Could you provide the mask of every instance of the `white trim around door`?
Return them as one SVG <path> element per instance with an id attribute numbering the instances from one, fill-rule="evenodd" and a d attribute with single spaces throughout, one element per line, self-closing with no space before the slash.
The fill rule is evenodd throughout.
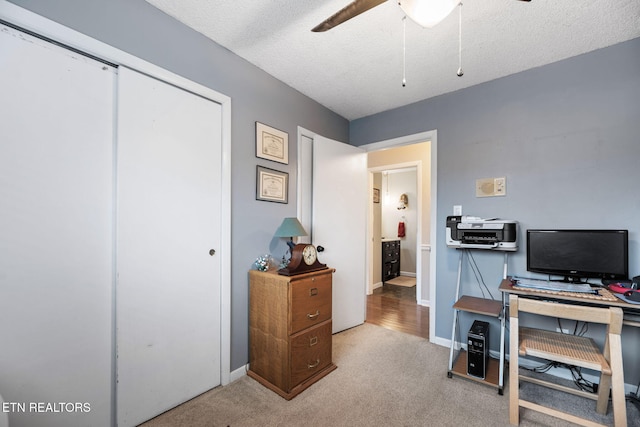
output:
<path id="1" fill-rule="evenodd" d="M 359 146 L 366 151 L 370 152 L 430 141 L 431 145 L 430 182 L 430 208 L 431 214 L 430 229 L 430 242 L 428 242 L 429 262 L 429 304 L 430 308 L 429 313 L 429 338 L 430 342 L 435 342 L 436 336 L 435 332 L 436 320 L 436 251 L 432 249 L 436 247 L 438 226 L 437 228 L 437 130 L 428 131 L 376 142 Z M 417 266 L 418 271 L 424 271 L 421 260 Z M 423 242 L 420 246 L 424 249 L 426 242 Z M 421 259 L 421 250 L 418 254 L 418 259 Z M 367 263 L 371 262 L 368 258 Z M 368 265 L 366 270 L 369 271 Z"/>

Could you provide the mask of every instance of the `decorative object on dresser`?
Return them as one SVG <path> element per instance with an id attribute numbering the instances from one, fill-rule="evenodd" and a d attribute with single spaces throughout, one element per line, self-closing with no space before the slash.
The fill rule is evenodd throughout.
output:
<path id="1" fill-rule="evenodd" d="M 249 325 L 250 355 L 248 375 L 286 399 L 291 399 L 337 368 L 332 362 L 332 275 L 335 270 L 326 267 L 322 270 L 289 276 L 254 270 L 250 270 L 250 302 Z"/>
<path id="2" fill-rule="evenodd" d="M 323 264 L 318 261 L 316 248 L 312 244 L 296 244 L 291 251 L 291 258 L 287 267 L 279 269 L 278 272 L 280 275 L 291 276 L 329 268 L 324 264 Z"/>
<path id="3" fill-rule="evenodd" d="M 293 237 L 306 236 L 308 235 L 299 220 L 295 217 L 286 217 L 283 221 L 279 227 L 276 231 L 275 236 L 278 237 L 289 237 L 289 241 L 286 242 L 289 247 L 292 251 L 295 245 L 293 241 Z"/>

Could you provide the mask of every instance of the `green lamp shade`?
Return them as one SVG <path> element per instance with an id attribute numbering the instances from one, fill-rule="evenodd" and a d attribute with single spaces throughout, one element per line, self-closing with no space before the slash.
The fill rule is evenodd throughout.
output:
<path id="1" fill-rule="evenodd" d="M 293 217 L 291 218 L 285 218 L 282 223 L 277 230 L 275 234 L 276 237 L 289 237 L 306 236 L 307 234 L 303 227 L 297 218 Z"/>

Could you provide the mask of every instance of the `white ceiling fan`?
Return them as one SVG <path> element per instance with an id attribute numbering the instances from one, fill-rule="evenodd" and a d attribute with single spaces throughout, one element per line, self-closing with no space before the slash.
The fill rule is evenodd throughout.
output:
<path id="1" fill-rule="evenodd" d="M 438 23 L 457 7 L 463 0 L 393 0 L 397 1 L 400 7 L 407 16 L 423 27 L 428 28 L 432 27 Z M 328 30 L 387 1 L 388 0 L 355 0 L 312 29 L 313 32 L 323 32 Z M 529 2 L 530 0 L 517 0 Z"/>

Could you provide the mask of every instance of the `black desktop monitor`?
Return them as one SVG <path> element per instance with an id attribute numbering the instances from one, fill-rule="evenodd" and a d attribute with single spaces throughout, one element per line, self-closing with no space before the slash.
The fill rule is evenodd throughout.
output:
<path id="1" fill-rule="evenodd" d="M 527 270 L 533 272 L 547 274 L 551 276 L 562 276 L 562 280 L 570 282 L 577 282 L 589 278 L 597 278 L 611 280 L 628 278 L 628 230 L 527 230 Z"/>

